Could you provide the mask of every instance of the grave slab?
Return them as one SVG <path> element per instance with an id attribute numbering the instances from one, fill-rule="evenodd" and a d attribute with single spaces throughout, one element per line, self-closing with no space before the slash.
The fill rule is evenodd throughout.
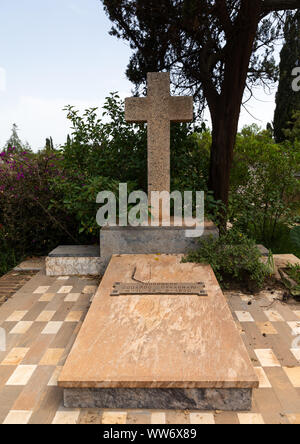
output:
<path id="1" fill-rule="evenodd" d="M 250 410 L 252 390 L 258 386 L 258 380 L 225 298 L 210 266 L 189 263 L 181 264 L 182 255 L 119 255 L 112 258 L 74 345 L 58 380 L 59 386 L 64 388 L 65 406 L 71 408 L 179 408 L 237 410 Z M 115 282 L 130 283 L 136 282 L 151 283 L 204 283 L 208 296 L 167 294 L 110 296 Z"/>

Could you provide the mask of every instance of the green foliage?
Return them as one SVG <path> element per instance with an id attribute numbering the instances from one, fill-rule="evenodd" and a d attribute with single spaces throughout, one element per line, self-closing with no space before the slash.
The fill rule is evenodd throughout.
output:
<path id="1" fill-rule="evenodd" d="M 0 227 L 0 277 L 6 273 L 12 268 L 17 265 L 17 260 L 21 258 L 16 258 L 15 252 L 10 246 L 5 236 L 4 228 L 1 224 Z"/>
<path id="2" fill-rule="evenodd" d="M 66 109 L 68 118 L 72 123 L 72 133 L 63 149 L 63 167 L 67 173 L 64 181 L 58 180 L 55 185 L 63 197 L 63 205 L 69 210 L 75 213 L 80 226 L 80 232 L 95 233 L 97 229 L 95 218 L 95 205 L 96 195 L 103 190 L 114 191 L 118 198 L 118 183 L 127 183 L 129 192 L 140 189 L 147 192 L 147 133 L 145 124 L 133 125 L 125 122 L 124 103 L 115 92 L 106 98 L 102 117 L 98 117 L 98 112 L 96 108 L 87 109 L 82 115 L 70 105 Z M 211 138 L 211 134 L 205 127 L 197 128 L 193 132 L 191 124 L 171 124 L 171 190 L 186 191 L 207 190 Z M 213 216 L 217 213 L 219 202 L 214 201 L 211 193 L 207 195 L 207 212 Z"/>
<path id="3" fill-rule="evenodd" d="M 83 179 L 100 176 L 109 177 L 119 182 L 135 182 L 137 189 L 147 189 L 147 184 L 145 171 L 147 171 L 147 134 L 145 125 L 134 125 L 126 123 L 124 112 L 124 103 L 119 97 L 117 93 L 113 93 L 105 100 L 104 111 L 100 119 L 97 114 L 97 108 L 87 109 L 82 116 L 73 106 L 69 106 L 65 109 L 68 117 L 72 124 L 72 134 L 63 148 L 64 160 L 64 167 L 70 172 L 80 172 Z"/>
<path id="4" fill-rule="evenodd" d="M 293 244 L 295 248 L 299 251 L 299 255 L 298 255 L 300 258 L 300 226 L 295 226 L 290 232 L 290 240 Z"/>
<path id="5" fill-rule="evenodd" d="M 124 103 L 115 92 L 105 99 L 102 116 L 98 117 L 98 108 L 86 109 L 82 116 L 73 106 L 66 107 L 67 115 L 72 124 L 72 133 L 63 149 L 65 168 L 69 171 L 81 173 L 85 178 L 98 176 L 109 177 L 121 183 L 130 182 L 135 184 L 137 189 L 147 191 L 147 130 L 145 124 L 133 124 L 125 122 Z M 209 132 L 200 133 L 192 131 L 192 126 L 187 124 L 172 124 L 171 129 L 171 164 L 172 188 L 178 190 L 205 189 L 207 180 L 211 137 Z"/>
<path id="6" fill-rule="evenodd" d="M 287 267 L 286 271 L 290 278 L 294 280 L 297 284 L 298 285 L 300 286 L 300 265 L 296 264 L 295 265 L 289 264 Z"/>
<path id="7" fill-rule="evenodd" d="M 291 229 L 289 225 L 278 222 L 276 230 L 276 236 L 270 245 L 265 244 L 267 247 L 272 249 L 273 254 L 293 254 L 300 258 L 300 249 L 292 242 L 290 234 L 291 233 Z"/>
<path id="8" fill-rule="evenodd" d="M 286 138 L 287 139 L 293 143 L 300 142 L 300 110 L 297 111 L 292 113 L 291 120 L 287 122 L 288 126 L 288 128 L 283 130 L 283 132 Z M 300 108 L 300 104 L 299 102 L 299 106 Z"/>
<path id="9" fill-rule="evenodd" d="M 292 225 L 300 208 L 300 204 L 298 195 L 300 191 L 300 183 L 295 176 L 296 172 L 300 170 L 300 143 L 276 145 L 267 131 L 259 131 L 256 125 L 244 128 L 237 138 L 231 181 L 230 208 L 230 220 L 237 228 L 259 243 L 262 243 L 271 248 L 280 234 L 282 227 Z"/>
<path id="10" fill-rule="evenodd" d="M 14 264 L 14 254 L 17 260 L 26 255 L 46 254 L 58 244 L 98 243 L 99 239 L 99 227 L 96 221 L 97 208 L 96 197 L 102 191 L 112 191 L 118 199 L 119 183 L 127 183 L 129 192 L 139 189 L 147 191 L 147 135 L 145 125 L 131 125 L 125 121 L 124 104 L 115 92 L 105 102 L 103 115 L 99 119 L 96 108 L 87 110 L 82 115 L 72 107 L 67 107 L 68 117 L 73 126 L 72 134 L 68 138 L 66 143 L 59 151 L 55 149 L 51 138 L 47 139 L 46 147 L 43 151 L 36 153 L 10 148 L 8 152 L 3 151 L 0 155 L 0 223 L 2 224 L 5 241 L 0 241 L 1 261 L 9 266 Z M 171 130 L 173 188 L 183 190 L 202 189 L 206 186 L 209 155 L 210 134 L 206 132 L 200 133 L 193 133 L 190 125 L 173 124 Z M 210 207 L 215 209 L 216 204 L 211 197 Z"/>
<path id="11" fill-rule="evenodd" d="M 208 191 L 207 187 L 208 181 L 210 154 L 211 138 L 211 134 L 209 130 L 200 128 L 196 128 L 194 132 L 191 132 L 190 128 L 185 125 L 173 125 L 171 129 L 171 186 L 172 190 L 186 191 L 191 190 Z"/>
<path id="12" fill-rule="evenodd" d="M 118 197 L 119 183 L 128 183 L 128 192 L 139 189 L 147 191 L 147 138 L 145 125 L 131 125 L 125 121 L 123 101 L 114 92 L 105 102 L 103 115 L 100 119 L 95 108 L 87 110 L 82 115 L 72 107 L 67 107 L 68 117 L 72 123 L 73 131 L 60 151 L 54 149 L 50 138 L 46 149 L 37 154 L 27 151 L 18 152 L 17 148 L 0 154 L 0 223 L 2 227 L 2 237 L 0 241 L 0 259 L 2 270 L 25 255 L 36 254 L 47 254 L 51 249 L 59 244 L 98 242 L 99 230 L 96 221 L 97 206 L 96 197 L 100 191 L 112 191 Z M 300 169 L 300 142 L 296 140 L 279 145 L 275 145 L 270 131 L 260 131 L 255 125 L 244 129 L 237 137 L 231 181 L 231 192 L 229 212 L 230 220 L 236 229 L 247 236 L 245 241 L 231 232 L 231 239 L 224 237 L 216 244 L 209 242 L 201 254 L 211 260 L 219 279 L 229 277 L 239 280 L 245 275 L 248 281 L 261 282 L 261 275 L 251 252 L 248 264 L 246 254 L 247 237 L 272 249 L 274 253 L 293 253 L 300 257 L 299 228 L 293 228 L 300 216 L 300 204 L 299 200 L 300 182 L 294 176 Z M 211 134 L 205 127 L 198 128 L 185 124 L 173 124 L 171 128 L 171 189 L 182 191 L 205 191 L 206 215 L 216 221 L 225 209 L 221 202 L 215 200 L 208 188 Z M 227 242 L 227 247 L 222 250 L 221 245 Z M 239 265 L 235 257 L 242 257 Z M 221 265 L 223 256 L 227 260 Z"/>
<path id="13" fill-rule="evenodd" d="M 239 0 L 227 2 L 226 6 L 212 5 L 212 1 L 184 0 L 121 0 L 101 0 L 105 10 L 112 23 L 110 34 L 128 42 L 133 52 L 126 71 L 127 76 L 139 91 L 145 84 L 147 73 L 166 70 L 172 72 L 174 86 L 181 92 L 189 91 L 202 106 L 206 100 L 211 103 L 219 98 L 221 103 L 225 94 L 231 94 L 233 85 L 224 81 L 224 76 L 230 75 L 236 62 L 239 67 L 246 61 L 246 70 L 249 63 L 248 87 L 274 80 L 278 74 L 273 56 L 274 43 L 282 34 L 282 17 L 268 15 L 264 17 L 259 10 L 262 5 L 255 4 L 250 7 Z M 255 42 L 248 42 L 253 49 L 252 57 L 247 61 L 243 52 L 243 59 L 236 60 L 237 51 L 233 50 L 245 36 L 244 32 L 247 26 L 250 26 L 251 20 L 255 20 L 257 28 Z M 252 38 L 249 33 L 248 39 Z"/>
<path id="14" fill-rule="evenodd" d="M 63 174 L 61 170 L 60 156 L 57 152 L 50 155 L 46 153 L 35 154 L 28 152 L 21 152 L 13 151 L 8 153 L 4 152 L 0 154 L 1 163 L 0 168 L 0 221 L 3 231 L 3 237 L 6 242 L 6 250 L 15 252 L 16 258 L 29 254 L 46 254 L 59 243 L 77 242 L 76 231 L 76 226 L 70 213 L 59 205 L 50 207 L 50 202 L 54 200 L 59 203 L 60 196 L 54 194 L 52 187 L 52 181 L 58 177 L 62 178 Z"/>
<path id="15" fill-rule="evenodd" d="M 276 273 L 275 272 L 276 268 L 273 254 L 271 250 L 269 250 L 267 260 L 266 265 L 268 272 L 269 275 L 271 276 Z"/>
<path id="16" fill-rule="evenodd" d="M 184 258 L 184 262 L 190 262 L 210 264 L 214 271 L 219 282 L 226 287 L 226 284 L 233 281 L 247 286 L 249 290 L 255 291 L 261 288 L 268 273 L 268 269 L 261 261 L 261 255 L 254 242 L 242 234 L 234 230 L 229 230 L 226 234 L 221 235 L 219 239 L 211 238 L 200 241 L 199 247 L 196 252 L 191 252 L 188 256 Z"/>
<path id="17" fill-rule="evenodd" d="M 50 151 L 54 151 L 54 146 L 52 137 L 48 138 L 46 138 L 45 149 L 45 151 L 50 152 Z"/>
<path id="18" fill-rule="evenodd" d="M 27 142 L 23 143 L 19 137 L 18 134 L 18 126 L 15 124 L 13 124 L 12 129 L 11 135 L 10 137 L 6 143 L 3 150 L 7 152 L 11 152 L 13 150 L 20 153 L 23 151 L 31 151 L 31 150 Z"/>
<path id="19" fill-rule="evenodd" d="M 87 177 L 84 184 L 81 179 L 73 175 L 72 177 L 64 177 L 64 179 L 54 179 L 52 183 L 52 190 L 55 190 L 55 195 L 62 195 L 62 199 L 59 203 L 56 199 L 51 200 L 50 210 L 51 208 L 58 210 L 65 211 L 69 214 L 74 215 L 74 219 L 77 221 L 78 233 L 86 235 L 89 240 L 97 242 L 100 228 L 96 221 L 96 216 L 99 206 L 96 202 L 96 198 L 99 192 L 104 191 L 110 191 L 114 193 L 118 204 L 119 182 L 111 178 L 103 177 Z M 134 190 L 134 184 L 128 182 L 128 193 Z"/>

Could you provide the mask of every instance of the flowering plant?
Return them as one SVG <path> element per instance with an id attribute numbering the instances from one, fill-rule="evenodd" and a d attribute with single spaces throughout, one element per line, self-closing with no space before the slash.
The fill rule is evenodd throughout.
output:
<path id="1" fill-rule="evenodd" d="M 52 184 L 54 179 L 62 178 L 64 174 L 61 165 L 61 154 L 55 151 L 49 152 L 45 151 L 35 154 L 27 151 L 18 152 L 13 146 L 5 152 L 0 153 L 0 223 L 4 228 L 6 235 L 13 249 L 17 251 L 18 256 L 25 254 L 43 254 L 48 252 L 50 248 L 57 245 L 60 241 L 73 239 L 74 243 L 76 239 L 73 235 L 72 219 L 66 212 L 56 209 L 51 203 L 60 199 Z"/>

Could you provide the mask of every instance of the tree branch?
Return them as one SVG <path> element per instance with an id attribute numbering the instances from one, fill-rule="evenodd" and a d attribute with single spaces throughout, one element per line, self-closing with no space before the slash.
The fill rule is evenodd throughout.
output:
<path id="1" fill-rule="evenodd" d="M 283 10 L 298 9 L 300 5 L 298 0 L 266 0 L 262 1 L 262 8 L 263 12 L 267 12 L 278 11 Z"/>
<path id="2" fill-rule="evenodd" d="M 220 22 L 224 29 L 225 33 L 227 36 L 231 33 L 232 29 L 232 22 L 231 22 L 229 13 L 226 5 L 226 1 L 224 0 L 216 0 L 215 8 L 215 12 Z"/>

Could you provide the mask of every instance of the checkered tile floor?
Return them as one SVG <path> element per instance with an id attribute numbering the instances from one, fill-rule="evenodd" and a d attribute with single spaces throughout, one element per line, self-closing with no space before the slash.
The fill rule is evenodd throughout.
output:
<path id="1" fill-rule="evenodd" d="M 0 351 L 0 423 L 9 424 L 67 424 L 79 423 L 96 424 L 218 424 L 224 423 L 235 424 L 260 424 L 267 423 L 300 424 L 300 330 L 300 305 L 285 305 L 275 300 L 278 294 L 262 293 L 254 299 L 242 294 L 227 293 L 228 301 L 260 381 L 260 388 L 254 392 L 252 411 L 236 413 L 228 412 L 156 411 L 117 411 L 64 409 L 62 403 L 62 390 L 56 386 L 57 377 L 65 361 L 77 335 L 97 287 L 97 281 L 86 278 L 70 277 L 52 278 L 45 276 L 44 272 L 39 272 L 0 308 L 0 327 L 6 332 L 6 351 Z"/>

